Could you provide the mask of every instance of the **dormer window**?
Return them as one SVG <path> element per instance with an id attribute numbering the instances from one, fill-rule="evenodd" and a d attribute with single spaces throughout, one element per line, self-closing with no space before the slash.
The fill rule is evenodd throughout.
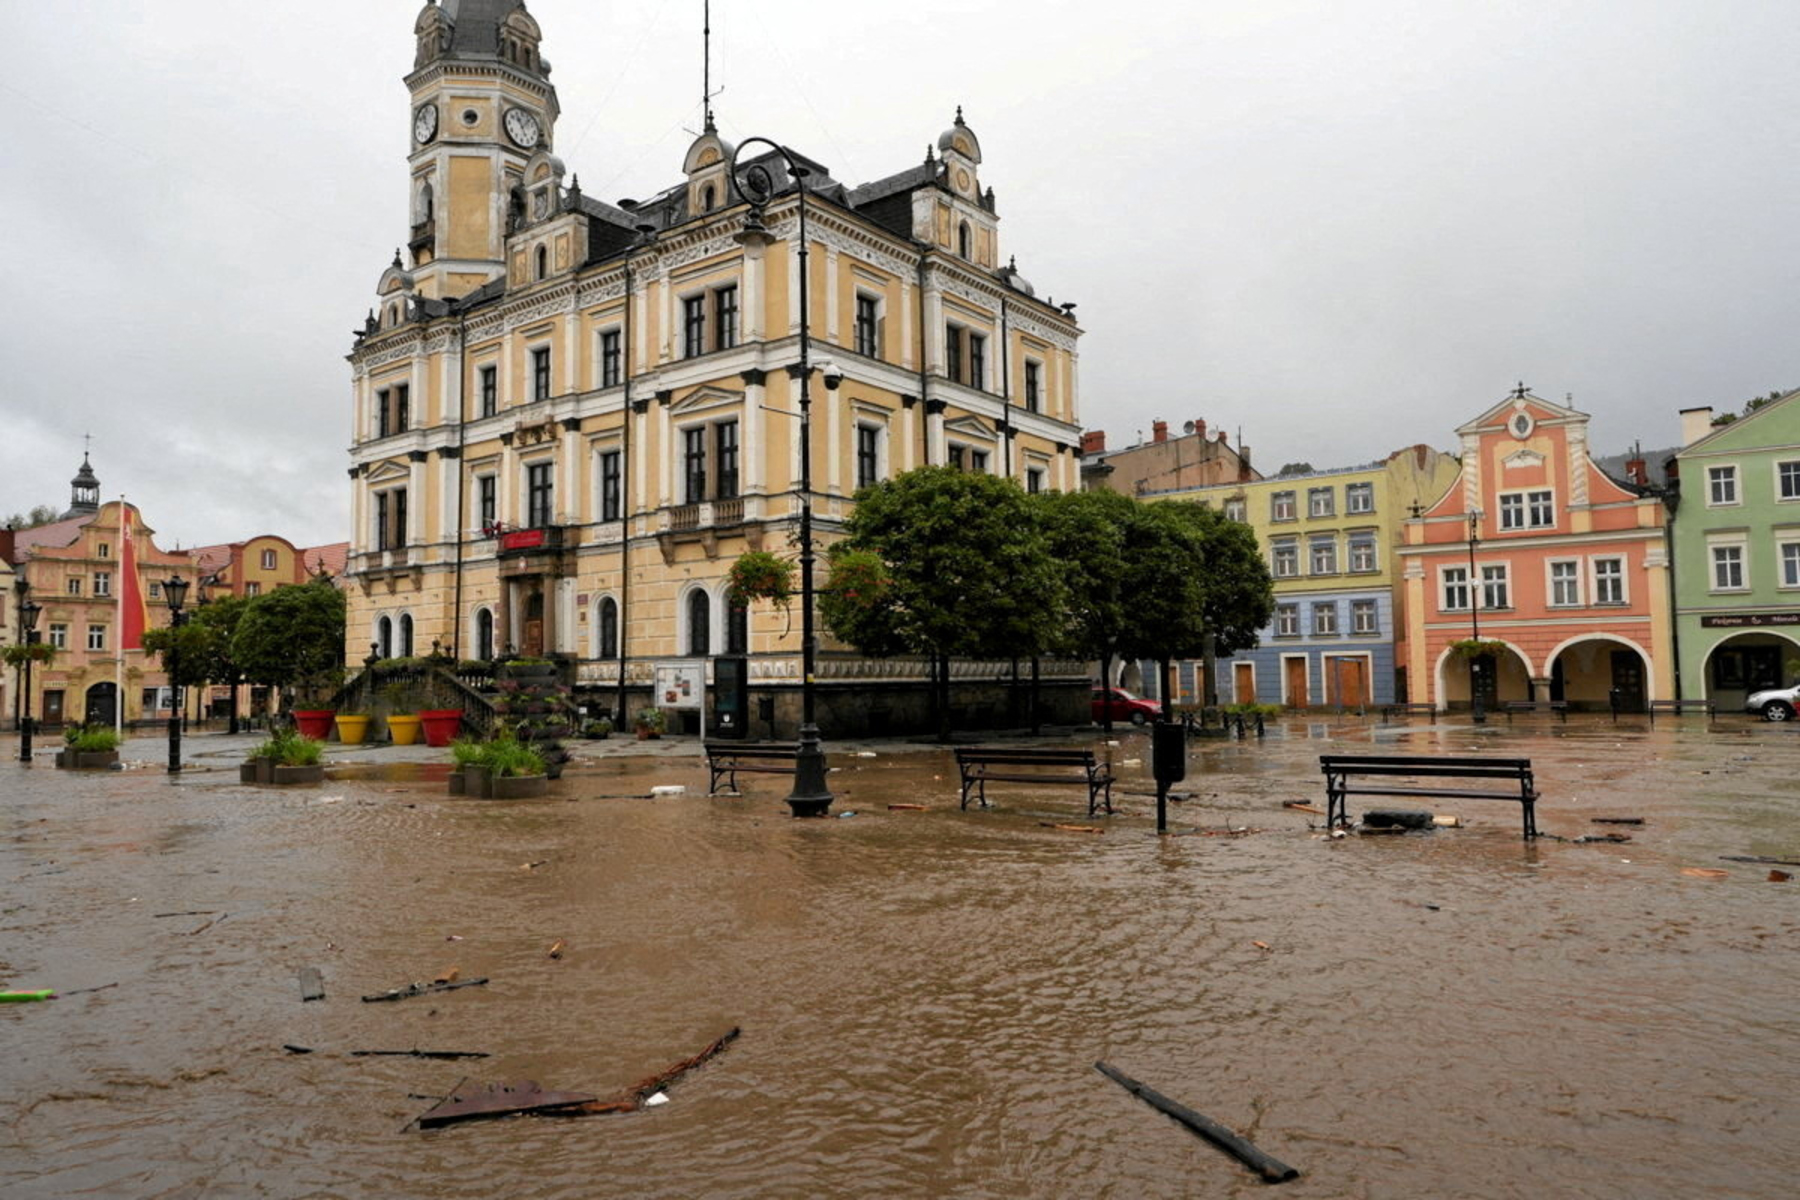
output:
<path id="1" fill-rule="evenodd" d="M 539 246 L 536 251 L 536 278 L 541 281 L 547 277 L 548 271 L 548 259 L 546 246 Z"/>
<path id="2" fill-rule="evenodd" d="M 715 207 L 716 195 L 714 187 L 709 184 L 703 188 L 701 195 L 701 211 L 710 213 Z"/>

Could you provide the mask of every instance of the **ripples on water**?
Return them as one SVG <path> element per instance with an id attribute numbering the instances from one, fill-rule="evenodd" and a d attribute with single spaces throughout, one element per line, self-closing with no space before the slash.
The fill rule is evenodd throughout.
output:
<path id="1" fill-rule="evenodd" d="M 1795 889 L 1717 856 L 1796 851 L 1793 731 L 1620 730 L 1577 724 L 1553 732 L 1297 725 L 1262 746 L 1206 743 L 1197 750 L 1177 824 L 1261 828 L 1245 838 L 1150 836 L 1153 801 L 1134 796 L 1101 837 L 1040 828 L 1048 813 L 1083 822 L 1079 793 L 996 792 L 996 812 L 956 812 L 953 762 L 931 750 L 840 761 L 832 783 L 853 820 L 789 821 L 779 778 L 755 778 L 750 799 L 578 800 L 706 779 L 692 764 L 611 759 L 568 779 L 554 800 L 499 805 L 445 797 L 439 770 L 347 773 L 318 789 L 253 791 L 219 774 L 78 776 L 6 766 L 0 976 L 12 986 L 121 986 L 44 1005 L 0 1007 L 7 1048 L 0 1173 L 9 1196 L 928 1196 L 997 1197 L 1249 1195 L 1264 1185 L 1091 1070 L 1099 1058 L 1236 1128 L 1307 1173 L 1281 1193 L 1293 1197 L 1787 1196 L 1800 1161 L 1796 1124 Z M 1323 842 L 1281 800 L 1322 802 L 1315 755 L 1370 745 L 1531 755 L 1549 833 L 1587 834 L 1592 815 L 1649 816 L 1629 845 L 1521 844 L 1513 805 L 1460 805 L 1473 828 L 1428 836 Z M 609 1094 L 690 1054 L 734 1024 L 745 1036 L 652 1112 L 577 1120 L 507 1120 L 420 1133 L 402 1127 L 465 1074 Z M 388 1005 L 356 999 L 454 966 L 491 984 Z M 492 1050 L 475 1063 L 343 1057 L 352 1048 Z M 325 972 L 329 999 L 302 1005 L 293 973 L 308 964 Z M 1731 868 L 1723 883 L 1680 876 L 1693 865 Z M 887 812 L 894 800 L 931 802 L 929 813 Z"/>

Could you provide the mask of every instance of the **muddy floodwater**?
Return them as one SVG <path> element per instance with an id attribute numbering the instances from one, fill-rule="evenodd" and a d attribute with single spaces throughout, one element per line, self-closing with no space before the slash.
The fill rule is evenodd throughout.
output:
<path id="1" fill-rule="evenodd" d="M 1050 827 L 1088 823 L 1080 790 L 997 787 L 992 811 L 957 811 L 954 761 L 935 747 L 875 744 L 876 757 L 833 756 L 838 818 L 790 820 L 781 777 L 746 777 L 745 798 L 708 798 L 699 758 L 605 757 L 571 771 L 548 800 L 485 803 L 445 795 L 445 766 L 341 767 L 323 787 L 242 787 L 227 756 L 171 782 L 157 769 L 90 775 L 16 763 L 16 742 L 0 742 L 0 988 L 103 989 L 0 1010 L 0 1195 L 11 1197 L 1153 1197 L 1254 1195 L 1270 1186 L 1094 1071 L 1099 1059 L 1242 1133 L 1303 1172 L 1282 1197 L 1791 1197 L 1800 1178 L 1800 885 L 1724 855 L 1800 858 L 1800 731 L 1747 720 L 1621 724 L 1285 723 L 1263 743 L 1196 742 L 1175 828 L 1249 833 L 1155 838 L 1143 736 L 1119 735 L 1122 807 L 1098 835 Z M 1324 804 L 1317 755 L 1381 751 L 1528 755 L 1538 771 L 1540 828 L 1565 838 L 1622 831 L 1629 843 L 1521 842 L 1517 804 L 1434 802 L 1469 824 L 1431 834 L 1325 839 L 1282 800 Z M 508 1118 L 421 1132 L 410 1122 L 466 1077 L 612 1095 L 692 1054 L 734 1026 L 743 1036 L 645 1112 L 569 1119 Z M 385 1004 L 358 997 L 449 971 L 489 984 Z M 353 1049 L 487 1051 L 486 1060 L 351 1057 Z M 317 967 L 328 995 L 303 1003 L 296 972 Z M 158 743 L 139 741 L 126 757 L 158 762 Z M 653 785 L 678 783 L 687 796 L 643 799 Z M 1644 817 L 1643 827 L 1594 824 L 1593 817 Z"/>

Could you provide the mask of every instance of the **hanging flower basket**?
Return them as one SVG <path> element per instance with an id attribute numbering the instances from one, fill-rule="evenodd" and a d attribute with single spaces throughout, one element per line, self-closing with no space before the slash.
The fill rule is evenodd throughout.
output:
<path id="1" fill-rule="evenodd" d="M 50 642 L 32 642 L 9 645 L 0 649 L 0 660 L 6 667 L 15 668 L 22 667 L 28 662 L 36 664 L 47 664 L 54 660 L 56 649 Z"/>
<path id="2" fill-rule="evenodd" d="M 1469 638 L 1451 642 L 1449 648 L 1460 657 L 1465 659 L 1488 658 L 1498 657 L 1509 649 L 1504 641 L 1484 639 Z"/>
<path id="3" fill-rule="evenodd" d="M 784 611 L 789 605 L 794 591 L 794 564 L 768 551 L 750 551 L 743 554 L 734 562 L 727 575 L 729 601 L 735 606 L 746 607 L 755 600 L 767 600 Z"/>

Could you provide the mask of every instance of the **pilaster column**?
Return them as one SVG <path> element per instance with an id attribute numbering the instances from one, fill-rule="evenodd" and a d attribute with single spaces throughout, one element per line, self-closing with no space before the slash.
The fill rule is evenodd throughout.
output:
<path id="1" fill-rule="evenodd" d="M 927 373 L 940 375 L 944 374 L 944 330 L 942 296 L 937 290 L 928 288 L 926 295 L 923 340 Z"/>
<path id="2" fill-rule="evenodd" d="M 891 326 L 898 329 L 900 339 L 898 356 L 893 356 L 904 368 L 916 370 L 914 323 L 915 302 L 913 285 L 903 280 L 900 287 L 900 305 L 899 320 Z"/>
<path id="3" fill-rule="evenodd" d="M 659 482 L 661 495 L 651 497 L 653 506 L 672 506 L 681 502 L 677 484 L 681 448 L 675 445 L 670 410 L 672 392 L 666 389 L 656 393 L 655 422 L 658 442 L 661 448 L 662 478 Z"/>
<path id="4" fill-rule="evenodd" d="M 928 465 L 944 465 L 947 460 L 944 421 L 945 401 L 936 398 L 925 401 L 927 429 L 927 444 Z"/>
<path id="5" fill-rule="evenodd" d="M 765 491 L 765 465 L 763 461 L 767 415 L 763 407 L 765 395 L 766 372 L 754 368 L 743 373 L 745 388 L 745 402 L 741 430 L 740 477 L 742 494 L 759 495 Z"/>
<path id="6" fill-rule="evenodd" d="M 519 486 L 517 478 L 518 462 L 511 431 L 501 434 L 502 445 L 497 473 L 497 520 L 508 526 L 516 527 L 519 523 L 517 500 Z"/>
<path id="7" fill-rule="evenodd" d="M 419 450 L 409 451 L 408 510 L 406 541 L 407 546 L 420 545 L 426 538 L 426 452 Z"/>
<path id="8" fill-rule="evenodd" d="M 558 523 L 577 523 L 581 521 L 582 498 L 580 444 L 581 419 L 570 417 L 560 422 L 562 430 L 558 455 L 558 475 L 556 503 L 555 507 L 557 514 L 568 519 Z"/>
<path id="9" fill-rule="evenodd" d="M 632 450 L 638 461 L 626 464 L 630 478 L 629 512 L 634 515 L 645 510 L 648 491 L 649 466 L 655 459 L 646 441 L 648 434 L 648 400 L 634 400 L 628 420 L 633 423 L 632 436 Z"/>
<path id="10" fill-rule="evenodd" d="M 765 304 L 765 280 L 766 260 L 764 247 L 760 244 L 752 244 L 745 247 L 743 257 L 743 283 L 744 293 L 740 316 L 743 326 L 743 342 L 763 341 L 766 323 Z"/>
<path id="11" fill-rule="evenodd" d="M 438 450 L 440 504 L 439 541 L 462 540 L 462 523 L 459 503 L 460 495 L 460 449 L 456 447 L 443 447 Z"/>
<path id="12" fill-rule="evenodd" d="M 903 407 L 900 419 L 900 436 L 901 450 L 898 456 L 900 472 L 911 470 L 918 466 L 919 405 L 917 396 L 905 395 L 902 399 Z"/>
<path id="13" fill-rule="evenodd" d="M 839 253 L 835 247 L 827 246 L 825 250 L 825 262 L 826 338 L 834 345 L 839 345 Z"/>

